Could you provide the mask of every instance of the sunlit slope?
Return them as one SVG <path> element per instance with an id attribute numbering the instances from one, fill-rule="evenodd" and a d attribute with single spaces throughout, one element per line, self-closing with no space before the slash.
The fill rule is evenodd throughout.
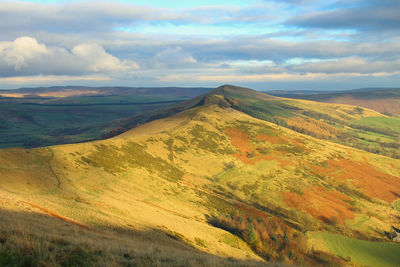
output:
<path id="1" fill-rule="evenodd" d="M 269 122 L 252 117 L 229 107 L 230 103 L 224 96 L 217 94 L 202 100 L 202 104 L 168 118 L 153 121 L 111 139 L 94 142 L 28 150 L 16 149 L 0 150 L 0 189 L 12 196 L 88 226 L 118 236 L 118 232 L 112 232 L 113 227 L 130 231 L 160 231 L 201 251 L 215 255 L 240 259 L 262 259 L 295 263 L 323 264 L 332 261 L 344 264 L 344 260 L 309 248 L 304 232 L 313 231 L 330 232 L 357 238 L 389 242 L 393 233 L 392 226 L 399 227 L 398 214 L 391 204 L 400 197 L 400 165 L 398 160 L 369 153 L 301 134 Z"/>
<path id="2" fill-rule="evenodd" d="M 314 101 L 331 103 L 346 104 L 363 107 L 375 110 L 381 113 L 392 115 L 400 116 L 400 88 L 363 88 L 365 89 L 347 90 L 348 91 L 330 92 L 323 91 L 315 92 L 311 92 L 307 94 L 295 93 L 289 91 L 285 92 L 276 91 L 277 95 L 286 96 L 285 97 L 306 99 Z"/>
<path id="3" fill-rule="evenodd" d="M 358 148 L 372 153 L 381 154 L 396 158 L 400 158 L 400 118 L 382 114 L 376 111 L 349 105 L 315 102 L 306 100 L 283 98 L 273 96 L 260 92 L 245 88 L 226 85 L 212 91 L 213 94 L 221 95 L 231 107 L 255 117 L 278 124 L 304 134 Z"/>

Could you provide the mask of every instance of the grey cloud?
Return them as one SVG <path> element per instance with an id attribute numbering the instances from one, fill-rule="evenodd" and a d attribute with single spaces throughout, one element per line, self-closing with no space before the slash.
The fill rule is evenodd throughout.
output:
<path id="1" fill-rule="evenodd" d="M 396 59 L 388 61 L 384 61 L 376 60 L 378 61 L 368 60 L 357 57 L 350 57 L 332 61 L 313 62 L 296 65 L 289 66 L 289 70 L 293 71 L 305 73 L 324 73 L 328 74 L 345 73 L 356 73 L 369 74 L 385 72 L 391 73 L 400 72 L 400 59 Z"/>
<path id="2" fill-rule="evenodd" d="M 70 37 L 70 49 L 77 45 L 78 41 L 99 44 L 117 58 L 137 62 L 141 67 L 149 69 L 166 66 L 177 68 L 187 66 L 188 62 L 196 63 L 200 68 L 202 64 L 220 64 L 224 62 L 242 60 L 256 60 L 261 61 L 270 60 L 280 65 L 293 58 L 314 59 L 319 59 L 323 60 L 350 57 L 357 57 L 375 60 L 388 61 L 398 56 L 400 49 L 400 39 L 393 39 L 389 42 L 368 42 L 368 39 L 360 43 L 344 41 L 318 40 L 310 41 L 288 41 L 260 36 L 245 36 L 221 39 L 204 37 L 190 38 L 170 35 L 162 38 L 158 36 L 129 33 L 114 32 L 91 37 L 87 40 L 80 36 Z M 41 39 L 55 41 L 54 35 L 41 35 Z M 62 46 L 61 43 L 68 42 L 61 35 L 56 46 Z"/>
<path id="3" fill-rule="evenodd" d="M 29 31 L 43 31 L 60 33 L 101 32 L 107 32 L 112 31 L 117 27 L 128 27 L 141 25 L 145 23 L 162 23 L 185 24 L 197 23 L 204 24 L 235 22 L 247 22 L 264 21 L 272 17 L 268 14 L 270 5 L 266 5 L 247 8 L 220 6 L 195 8 L 177 11 L 165 8 L 154 8 L 114 2 L 83 1 L 85 2 L 69 2 L 58 4 L 45 4 L 17 2 L 0 2 L 0 16 L 2 19 L 0 26 L 0 30 L 3 34 L 7 33 Z"/>
<path id="4" fill-rule="evenodd" d="M 4 32 L 10 29 L 14 30 L 27 30 L 57 32 L 83 32 L 96 30 L 102 32 L 109 31 L 118 26 L 126 26 L 148 21 L 154 22 L 161 21 L 175 22 L 177 23 L 190 20 L 190 16 L 186 14 L 179 14 L 171 10 L 144 7 L 112 2 L 76 2 L 60 4 L 43 4 L 16 2 L 0 2 L 0 15 L 2 22 L 0 25 L 0 30 Z"/>
<path id="5" fill-rule="evenodd" d="M 278 1 L 267 1 L 265 5 L 244 7 L 226 6 L 203 7 L 176 11 L 168 9 L 148 8 L 112 2 L 73 2 L 57 4 L 38 4 L 19 2 L 0 2 L 0 76 L 7 77 L 31 75 L 80 75 L 105 73 L 116 81 L 123 81 L 127 83 L 139 81 L 147 85 L 164 75 L 172 75 L 190 77 L 214 74 L 222 75 L 298 73 L 360 73 L 387 72 L 398 70 L 400 45 L 399 30 L 392 25 L 398 25 L 398 1 L 382 0 L 382 5 L 378 0 L 368 1 L 360 9 L 340 8 L 340 6 L 349 6 L 347 1 L 326 1 L 337 10 L 306 14 L 295 17 L 287 22 L 302 29 L 280 24 L 283 19 L 293 13 L 291 7 L 302 7 L 295 11 L 301 13 L 310 10 L 321 10 L 318 1 L 311 5 L 314 9 L 303 8 L 310 1 L 288 0 L 283 4 Z M 162 27 L 159 33 L 139 34 L 134 30 L 143 25 L 153 25 L 160 23 L 173 24 L 208 25 L 219 24 L 252 27 L 257 24 L 260 34 L 252 34 L 225 36 L 186 34 L 162 34 Z M 322 31 L 313 27 L 332 29 L 356 28 L 365 30 L 372 29 L 384 29 L 381 31 L 348 33 L 341 31 Z M 287 65 L 295 58 L 302 60 L 318 59 L 323 61 L 296 65 Z M 264 34 L 260 25 L 276 25 L 278 30 Z M 127 31 L 116 30 L 116 28 L 136 26 Z M 177 78 L 176 84 L 186 82 Z M 249 60 L 255 60 L 258 64 L 252 64 Z M 273 12 L 283 7 L 283 11 Z M 348 0 L 355 4 L 356 0 Z M 260 64 L 268 61 L 272 63 Z"/>
<path id="6" fill-rule="evenodd" d="M 356 44 L 347 42 L 316 40 L 318 41 L 305 41 L 301 42 L 285 41 L 273 39 L 265 39 L 254 37 L 233 38 L 229 40 L 218 40 L 179 44 L 185 50 L 191 52 L 198 61 L 214 61 L 234 59 L 239 60 L 271 60 L 280 63 L 292 58 L 317 58 L 326 59 L 339 57 L 358 56 L 367 56 L 390 57 L 397 55 L 400 48 L 400 42 L 371 44 L 369 43 L 362 43 Z"/>
<path id="7" fill-rule="evenodd" d="M 371 5 L 349 8 L 343 8 L 301 15 L 290 19 L 285 23 L 289 25 L 308 28 L 346 29 L 353 29 L 366 31 L 371 30 L 390 30 L 399 31 L 400 27 L 400 1 L 382 1 Z"/>
<path id="8" fill-rule="evenodd" d="M 207 6 L 194 8 L 186 10 L 187 13 L 190 14 L 194 21 L 208 24 L 217 23 L 227 23 L 231 22 L 242 23 L 265 23 L 275 18 L 273 14 L 274 5 L 270 4 L 247 7 L 223 6 Z"/>

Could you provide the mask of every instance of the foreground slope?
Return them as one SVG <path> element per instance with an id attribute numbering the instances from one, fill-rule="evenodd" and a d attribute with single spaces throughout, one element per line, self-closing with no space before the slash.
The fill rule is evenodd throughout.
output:
<path id="1" fill-rule="evenodd" d="M 298 133 L 284 127 L 252 117 L 231 107 L 234 100 L 221 93 L 221 88 L 206 96 L 192 101 L 188 109 L 167 118 L 150 122 L 109 140 L 26 150 L 22 149 L 0 150 L 0 194 L 7 197 L 1 201 L 3 218 L 11 218 L 1 225 L 2 245 L 6 251 L 28 251 L 34 259 L 55 263 L 60 262 L 57 257 L 43 256 L 42 250 L 63 251 L 63 246 L 80 255 L 91 264 L 110 263 L 125 264 L 134 263 L 171 264 L 215 265 L 250 264 L 267 260 L 310 265 L 334 263 L 346 265 L 351 262 L 361 264 L 358 257 L 346 257 L 324 245 L 325 236 L 319 233 L 333 234 L 356 240 L 365 240 L 374 246 L 384 249 L 396 235 L 392 227 L 400 228 L 399 212 L 393 208 L 400 197 L 400 160 L 373 154 Z M 392 245 L 390 252 L 397 252 L 386 265 L 400 264 L 400 246 Z M 19 237 L 27 239 L 27 247 L 16 246 Z M 258 92 L 235 90 L 244 97 Z M 267 95 L 256 95 L 261 98 L 276 99 Z M 46 241 L 34 241 L 41 235 Z M 49 228 L 60 229 L 55 232 L 47 232 Z M 97 240 L 108 240 L 100 246 Z"/>

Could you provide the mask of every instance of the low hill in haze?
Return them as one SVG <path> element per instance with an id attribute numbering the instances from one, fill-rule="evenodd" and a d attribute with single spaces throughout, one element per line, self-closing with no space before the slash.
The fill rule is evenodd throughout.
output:
<path id="1" fill-rule="evenodd" d="M 366 88 L 364 89 L 357 89 L 353 90 L 329 92 L 323 91 L 278 91 L 280 90 L 267 92 L 273 95 L 283 97 L 304 99 L 322 102 L 344 104 L 358 106 L 370 109 L 389 115 L 393 115 L 400 116 L 400 88 Z"/>
<path id="2" fill-rule="evenodd" d="M 241 87 L 223 86 L 209 93 L 164 109 L 169 116 L 151 121 L 109 139 L 84 143 L 29 149 L 0 149 L 0 213 L 3 219 L 0 224 L 0 261 L 11 263 L 30 262 L 54 265 L 136 265 L 257 266 L 268 261 L 299 265 L 344 266 L 353 265 L 398 266 L 400 262 L 400 246 L 393 241 L 400 226 L 398 206 L 400 198 L 400 161 L 396 159 L 367 152 L 341 144 L 334 138 L 320 138 L 316 133 L 340 135 L 334 130 L 352 133 L 356 130 L 347 123 L 372 118 L 378 121 L 389 117 L 368 109 L 359 110 L 352 106 L 283 99 Z M 293 127 L 292 121 L 308 122 L 310 132 L 300 133 L 302 128 Z"/>
<path id="3" fill-rule="evenodd" d="M 207 92 L 211 90 L 210 88 L 196 87 L 184 88 L 186 87 L 97 87 L 75 86 L 56 86 L 52 87 L 24 88 L 9 90 L 0 90 L 0 96 L 4 98 L 35 98 L 42 99 L 43 103 L 50 102 L 54 102 L 54 98 L 62 98 L 80 96 L 159 96 L 166 95 L 177 98 L 179 97 L 186 98 L 191 98 Z"/>

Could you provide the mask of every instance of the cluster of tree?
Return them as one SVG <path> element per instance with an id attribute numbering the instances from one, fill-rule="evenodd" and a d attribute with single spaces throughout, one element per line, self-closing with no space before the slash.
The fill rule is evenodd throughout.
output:
<path id="1" fill-rule="evenodd" d="M 394 158 L 400 158 L 400 152 L 398 149 L 392 150 L 394 149 L 389 149 L 383 145 L 384 146 L 371 146 L 373 145 L 358 142 L 356 143 L 355 143 L 354 147 L 373 153 L 378 154 L 385 155 Z M 400 147 L 400 145 L 395 143 L 386 143 L 390 145 L 390 146 L 394 146 L 398 148 Z"/>
<path id="2" fill-rule="evenodd" d="M 236 215 L 228 214 L 224 216 L 213 217 L 209 222 L 214 226 L 223 229 L 239 237 L 243 240 L 259 255 L 267 260 L 276 261 L 284 261 L 299 264 L 302 260 L 302 252 L 299 252 L 299 246 L 305 245 L 302 234 L 297 233 L 293 235 L 287 226 L 280 224 L 276 218 L 270 217 L 254 217 L 244 214 Z"/>
<path id="3" fill-rule="evenodd" d="M 341 132 L 340 130 L 322 121 L 314 120 L 315 119 L 296 117 L 292 117 L 294 118 L 287 119 L 287 123 L 289 126 L 289 128 L 298 132 L 312 136 L 318 138 L 336 138 Z"/>
<path id="4" fill-rule="evenodd" d="M 333 124 L 337 123 L 340 124 L 345 124 L 346 122 L 337 118 L 335 118 L 327 114 L 321 113 L 314 111 L 310 110 L 306 110 L 302 112 L 305 116 L 313 118 L 317 120 L 321 120 L 321 119 Z"/>
<path id="5" fill-rule="evenodd" d="M 265 110 L 261 110 L 254 107 L 250 107 L 245 105 L 240 104 L 236 104 L 235 103 L 234 108 L 251 116 L 256 118 L 270 122 L 284 127 L 288 127 L 288 125 L 286 121 L 280 118 L 275 117 L 273 114 Z"/>

